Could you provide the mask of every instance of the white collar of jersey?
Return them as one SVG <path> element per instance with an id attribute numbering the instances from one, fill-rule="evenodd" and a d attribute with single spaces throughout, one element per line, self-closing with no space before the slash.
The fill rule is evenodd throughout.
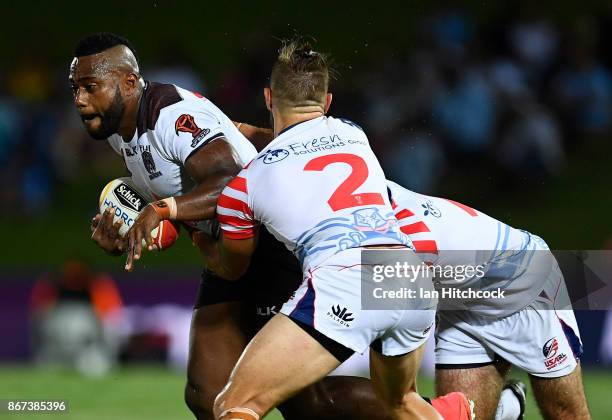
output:
<path id="1" fill-rule="evenodd" d="M 286 128 L 274 139 L 269 143 L 265 150 L 269 150 L 289 136 L 293 136 L 304 131 L 308 129 L 327 118 L 327 116 L 322 116 L 310 120 L 306 120 L 295 124 Z"/>

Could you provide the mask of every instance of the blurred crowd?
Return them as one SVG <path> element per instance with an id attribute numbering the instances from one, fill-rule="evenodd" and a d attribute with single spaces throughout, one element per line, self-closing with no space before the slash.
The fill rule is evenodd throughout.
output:
<path id="1" fill-rule="evenodd" d="M 457 10 L 443 10 L 422 21 L 415 34 L 414 47 L 402 54 L 388 54 L 385 60 L 370 64 L 373 71 L 363 75 L 363 91 L 358 103 L 364 112 L 366 129 L 380 155 L 389 177 L 419 192 L 435 193 L 445 175 L 470 173 L 499 180 L 494 186 L 501 195 L 527 178 L 532 187 L 542 180 L 559 175 L 565 168 L 568 158 L 588 139 L 605 137 L 612 132 L 612 52 L 606 42 L 610 37 L 609 18 L 578 17 L 571 27 L 562 27 L 549 20 L 527 15 L 510 16 L 478 26 L 465 14 Z"/>
<path id="2" fill-rule="evenodd" d="M 29 303 L 31 348 L 36 362 L 42 364 L 53 364 L 72 366 L 85 374 L 98 375 L 106 373 L 116 361 L 119 344 L 119 333 L 123 318 L 123 303 L 115 282 L 108 274 L 94 273 L 86 262 L 76 260 L 70 260 L 65 262 L 59 273 L 46 274 L 37 280 L 32 289 Z"/>
<path id="3" fill-rule="evenodd" d="M 114 278 L 108 273 L 95 271 L 87 262 L 77 259 L 64 261 L 60 269 L 43 274 L 34 282 L 29 293 L 28 315 L 29 321 L 29 352 L 33 357 L 33 361 L 40 365 L 63 366 L 75 369 L 85 375 L 100 376 L 105 374 L 119 363 L 142 362 L 162 362 L 183 370 L 187 363 L 192 306 L 175 302 L 167 293 L 157 297 L 151 289 L 151 282 L 147 281 L 148 290 L 143 292 L 142 286 L 138 287 L 137 297 L 144 296 L 151 301 L 147 304 L 137 301 L 124 280 Z M 164 289 L 177 290 L 175 281 L 166 278 Z M 190 287 L 191 293 L 186 294 L 186 301 L 193 301 L 193 292 Z M 19 337 L 13 337 L 14 341 L 20 342 Z M 18 317 L 11 322 L 20 322 Z M 23 349 L 17 355 L 23 355 Z"/>
<path id="4" fill-rule="evenodd" d="M 587 141 L 604 141 L 612 132 L 612 21 L 612 15 L 576 16 L 568 25 L 524 11 L 513 10 L 499 18 L 480 23 L 462 10 L 445 8 L 423 18 L 411 30 L 409 46 L 398 48 L 391 39 L 386 49 L 367 49 L 354 64 L 338 63 L 339 75 L 332 85 L 335 96 L 332 113 L 351 119 L 364 127 L 390 178 L 413 190 L 435 194 L 444 178 L 468 174 L 502 180 L 504 187 L 496 189 L 500 195 L 518 181 L 528 179 L 530 185 L 560 175 L 573 155 Z M 5 205 L 0 211 L 35 216 L 44 212 L 51 203 L 54 190 L 60 185 L 69 184 L 82 175 L 85 168 L 105 168 L 113 153 L 105 144 L 89 140 L 72 105 L 67 82 L 67 71 L 70 52 L 66 51 L 66 67 L 56 68 L 50 65 L 43 50 L 34 55 L 27 54 L 0 76 L 0 197 Z M 232 118 L 262 124 L 269 120 L 260 93 L 268 75 L 274 52 L 269 40 L 263 45 L 244 48 L 234 65 L 227 68 L 213 87 L 206 78 L 205 71 L 196 67 L 180 49 L 159 53 L 155 63 L 147 56 L 141 70 L 146 79 L 172 83 L 205 93 Z M 323 41 L 317 47 L 326 49 Z"/>

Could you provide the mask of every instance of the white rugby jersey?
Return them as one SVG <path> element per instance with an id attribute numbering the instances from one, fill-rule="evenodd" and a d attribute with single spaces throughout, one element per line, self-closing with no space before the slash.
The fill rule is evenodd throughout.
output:
<path id="1" fill-rule="evenodd" d="M 542 239 L 525 231 L 513 228 L 479 211 L 452 200 L 424 195 L 408 190 L 393 182 L 388 181 L 393 207 L 402 232 L 409 236 L 416 251 L 427 264 L 442 266 L 483 266 L 484 276 L 475 276 L 461 280 L 436 278 L 433 285 L 442 286 L 452 284 L 464 288 L 472 288 L 482 290 L 492 290 L 499 288 L 506 290 L 505 299 L 478 300 L 472 310 L 482 309 L 498 316 L 516 312 L 516 308 L 528 305 L 542 290 L 550 275 L 554 275 L 554 258 Z"/>
<path id="2" fill-rule="evenodd" d="M 243 166 L 257 154 L 252 144 L 243 136 L 228 117 L 209 100 L 197 93 L 191 92 L 174 85 L 147 82 L 139 106 L 137 121 L 137 129 L 132 139 L 128 143 L 117 133 L 107 139 L 113 149 L 122 156 L 136 186 L 150 201 L 167 197 L 181 195 L 191 190 L 196 185 L 184 168 L 185 163 L 192 154 L 216 138 L 223 137 L 230 143 Z"/>
<path id="3" fill-rule="evenodd" d="M 304 269 L 317 266 L 328 257 L 344 249 L 377 244 L 409 244 L 408 238 L 399 231 L 386 190 L 386 180 L 381 167 L 370 147 L 365 133 L 355 124 L 347 120 L 328 117 L 320 117 L 286 128 L 225 188 L 218 202 L 218 219 L 224 234 L 231 239 L 253 238 L 257 224 L 264 224 L 270 232 L 298 257 Z"/>

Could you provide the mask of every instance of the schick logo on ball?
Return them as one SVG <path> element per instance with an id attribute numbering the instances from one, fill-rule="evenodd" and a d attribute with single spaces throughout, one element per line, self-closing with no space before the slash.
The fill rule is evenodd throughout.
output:
<path id="1" fill-rule="evenodd" d="M 140 212 L 141 209 L 145 200 L 137 193 L 133 190 L 126 184 L 119 184 L 114 190 L 115 195 L 122 204 L 132 209 L 137 212 Z"/>

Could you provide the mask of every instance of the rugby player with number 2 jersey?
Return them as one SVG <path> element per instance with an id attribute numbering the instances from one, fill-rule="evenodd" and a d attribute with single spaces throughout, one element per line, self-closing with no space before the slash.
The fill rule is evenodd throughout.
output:
<path id="1" fill-rule="evenodd" d="M 579 359 L 583 351 L 576 320 L 567 299 L 559 298 L 566 293 L 562 273 L 544 240 L 530 233 L 513 228 L 463 204 L 451 200 L 418 194 L 389 181 L 395 212 L 403 232 L 410 237 L 416 250 L 425 262 L 431 265 L 461 267 L 482 265 L 487 267 L 484 278 L 474 277 L 463 281 L 462 287 L 450 287 L 460 290 L 504 290 L 504 299 L 472 299 L 470 303 L 462 302 L 463 310 L 444 310 L 439 312 L 439 324 L 436 330 L 436 386 L 438 395 L 460 390 L 476 402 L 477 418 L 493 418 L 503 420 L 522 418 L 525 408 L 525 391 L 512 380 L 504 386 L 504 380 L 513 364 L 529 373 L 534 393 L 542 414 L 546 419 L 569 418 L 590 418 L 583 387 Z M 308 149 L 325 146 L 330 147 L 328 141 L 305 145 L 296 143 L 291 146 L 292 151 L 303 153 Z M 265 146 L 267 160 L 271 162 L 284 158 L 284 152 Z M 357 387 L 365 400 L 372 391 L 366 384 L 355 379 L 352 386 Z M 438 279 L 436 283 L 442 290 L 446 285 Z"/>
<path id="2" fill-rule="evenodd" d="M 408 246 L 410 241 L 400 232 L 387 195 L 385 177 L 363 131 L 353 122 L 325 116 L 331 102 L 331 95 L 327 91 L 329 75 L 325 57 L 311 49 L 307 43 L 291 42 L 283 46 L 271 73 L 270 86 L 264 92 L 266 104 L 273 116 L 275 139 L 228 184 L 219 198 L 217 211 L 222 233 L 218 241 L 204 234 L 198 235 L 210 268 L 230 281 L 240 278 L 248 269 L 262 225 L 296 255 L 302 267 L 304 281 L 282 308 L 253 338 L 238 361 L 225 388 L 215 400 L 215 417 L 222 420 L 239 419 L 257 420 L 295 393 L 321 379 L 356 351 L 363 352 L 370 348 L 372 384 L 383 407 L 379 415 L 398 419 L 421 418 L 439 419 L 441 415 L 416 392 L 416 376 L 423 348 L 433 322 L 435 302 L 416 307 L 407 306 L 400 309 L 363 311 L 361 307 L 361 253 L 366 248 L 386 249 L 388 253 L 402 249 L 414 264 L 419 260 Z M 471 405 L 462 393 L 454 393 L 455 413 L 444 418 L 472 419 Z M 306 150 L 299 145 L 316 138 L 320 146 Z"/>

